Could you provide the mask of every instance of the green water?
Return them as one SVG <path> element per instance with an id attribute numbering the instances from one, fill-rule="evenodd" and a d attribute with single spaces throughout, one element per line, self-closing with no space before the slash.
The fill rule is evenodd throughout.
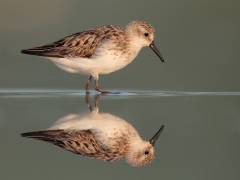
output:
<path id="1" fill-rule="evenodd" d="M 154 2 L 146 1 L 92 1 L 66 0 L 40 1 L 20 0 L 10 1 L 0 0 L 0 13 L 1 32 L 0 50 L 1 54 L 0 67 L 0 179 L 6 180 L 21 179 L 27 180 L 58 179 L 165 179 L 223 180 L 227 179 L 236 180 L 240 178 L 239 168 L 240 164 L 240 85 L 239 81 L 240 73 L 240 25 L 239 21 L 240 13 L 240 1 L 207 0 L 163 1 Z M 102 96 L 99 103 L 100 112 L 106 112 L 122 118 L 134 126 L 143 139 L 147 140 L 164 124 L 165 128 L 155 148 L 156 156 L 153 162 L 148 166 L 140 168 L 133 168 L 123 161 L 112 163 L 103 162 L 76 155 L 44 142 L 32 140 L 20 137 L 20 133 L 47 128 L 60 118 L 70 114 L 89 111 L 85 102 L 84 86 L 88 77 L 64 72 L 47 60 L 37 57 L 24 55 L 19 53 L 21 49 L 42 45 L 59 39 L 65 36 L 90 28 L 111 24 L 122 26 L 135 19 L 149 21 L 155 28 L 156 33 L 155 42 L 166 60 L 163 64 L 149 48 L 143 49 L 133 63 L 120 71 L 107 75 L 100 76 L 100 87 L 117 92 L 123 92 L 119 94 Z M 93 101 L 95 93 L 93 90 L 89 98 Z"/>

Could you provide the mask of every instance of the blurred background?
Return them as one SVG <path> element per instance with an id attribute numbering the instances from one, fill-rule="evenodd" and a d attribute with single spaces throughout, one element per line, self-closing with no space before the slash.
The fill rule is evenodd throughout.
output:
<path id="1" fill-rule="evenodd" d="M 239 59 L 240 55 L 240 1 L 234 0 L 163 0 L 159 1 L 127 0 L 116 1 L 104 0 L 100 1 L 66 0 L 43 0 L 39 1 L 27 0 L 0 0 L 1 39 L 0 44 L 0 145 L 0 179 L 40 179 L 168 179 L 223 180 L 227 179 L 236 180 L 240 178 L 240 146 L 239 142 L 240 130 L 240 63 Z M 143 49 L 132 63 L 123 69 L 108 75 L 100 75 L 100 86 L 109 90 L 126 92 L 121 95 L 103 96 L 100 101 L 100 110 L 120 117 L 132 124 L 138 131 L 142 138 L 148 140 L 161 125 L 165 124 L 165 129 L 156 146 L 156 158 L 149 166 L 141 168 L 132 168 L 124 162 L 108 163 L 81 157 L 44 142 L 36 141 L 20 137 L 20 133 L 47 128 L 60 118 L 69 114 L 88 111 L 84 97 L 84 87 L 87 80 L 86 76 L 68 73 L 58 68 L 48 60 L 43 58 L 21 54 L 22 49 L 43 45 L 60 39 L 71 34 L 92 28 L 111 24 L 123 27 L 132 20 L 143 20 L 151 23 L 155 30 L 155 43 L 166 60 L 163 64 L 148 47 Z M 95 96 L 91 95 L 92 101 Z"/>
<path id="2" fill-rule="evenodd" d="M 111 89 L 138 89 L 171 90 L 217 91 L 239 91 L 240 87 L 239 78 L 240 58 L 240 25 L 239 21 L 240 13 L 240 2 L 232 0 L 228 1 L 220 0 L 162 0 L 157 2 L 135 1 L 111 1 L 105 0 L 99 1 L 65 0 L 49 1 L 45 0 L 39 1 L 24 0 L 18 1 L 7 1 L 1 0 L 0 14 L 1 26 L 1 40 L 0 45 L 1 57 L 0 76 L 1 88 L 63 88 L 76 89 L 83 88 L 86 81 L 87 77 L 75 74 L 70 74 L 55 67 L 55 65 L 47 60 L 42 58 L 20 54 L 21 49 L 34 47 L 55 41 L 65 36 L 91 28 L 112 24 L 124 27 L 128 23 L 133 20 L 144 20 L 152 24 L 156 31 L 155 43 L 158 47 L 165 58 L 166 62 L 162 63 L 154 53 L 148 48 L 143 49 L 133 63 L 121 70 L 110 75 L 104 75 L 100 76 L 100 82 L 102 87 L 107 87 Z"/>

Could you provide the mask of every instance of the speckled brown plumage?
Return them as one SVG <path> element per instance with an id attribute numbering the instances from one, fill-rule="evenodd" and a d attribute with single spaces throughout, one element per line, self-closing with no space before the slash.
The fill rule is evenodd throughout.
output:
<path id="1" fill-rule="evenodd" d="M 111 161 L 109 162 L 117 161 L 123 158 L 125 146 L 122 141 L 116 141 L 116 146 L 121 147 L 121 149 L 119 148 L 114 148 L 116 147 L 105 149 L 103 145 L 102 147 L 96 139 L 94 134 L 89 130 L 76 131 L 54 130 L 43 130 L 45 131 L 40 131 L 25 133 L 22 134 L 23 137 L 26 137 L 40 140 L 48 142 L 56 145 L 68 151 L 70 151 L 74 153 L 92 158 L 100 159 L 106 161 Z"/>
<path id="2" fill-rule="evenodd" d="M 94 54 L 97 47 L 103 43 L 104 43 L 104 40 L 108 40 L 110 39 L 114 41 L 118 41 L 122 38 L 121 36 L 123 32 L 123 29 L 119 27 L 111 25 L 107 26 L 106 26 L 77 33 L 74 34 L 61 39 L 57 41 L 43 46 L 22 50 L 22 53 L 48 57 L 55 57 L 59 58 L 70 57 L 76 57 L 89 58 Z M 118 46 L 121 47 L 122 43 L 121 44 L 121 40 Z"/>
<path id="3" fill-rule="evenodd" d="M 105 26 L 81 32 L 71 35 L 49 44 L 38 47 L 22 50 L 21 53 L 40 56 L 47 58 L 52 61 L 55 65 L 64 70 L 71 73 L 77 73 L 89 76 L 87 83 L 85 86 L 86 92 L 89 92 L 91 80 L 93 77 L 95 81 L 95 90 L 96 90 L 102 93 L 109 93 L 109 91 L 99 88 L 98 82 L 99 74 L 108 74 L 121 69 L 131 63 L 143 47 L 148 46 L 153 50 L 163 63 L 165 61 L 154 43 L 154 35 L 155 37 L 154 28 L 150 24 L 144 21 L 132 21 L 123 28 L 113 25 Z"/>

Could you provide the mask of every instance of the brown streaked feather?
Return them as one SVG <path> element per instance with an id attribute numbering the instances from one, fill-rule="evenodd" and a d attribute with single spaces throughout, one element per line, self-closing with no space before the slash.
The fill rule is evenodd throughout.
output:
<path id="1" fill-rule="evenodd" d="M 123 152 L 122 152 L 117 149 L 107 149 L 102 147 L 96 139 L 94 134 L 89 130 L 76 131 L 56 130 L 44 130 L 42 131 L 31 132 L 20 134 L 24 137 L 31 138 L 48 142 L 56 145 L 68 151 L 85 156 L 112 162 L 115 161 L 119 160 L 123 158 Z"/>
<path id="2" fill-rule="evenodd" d="M 40 56 L 49 57 L 63 58 L 66 57 L 77 57 L 88 58 L 92 56 L 96 50 L 97 47 L 103 40 L 113 38 L 117 38 L 116 35 L 120 35 L 119 32 L 123 33 L 123 29 L 119 27 L 111 25 L 107 26 L 106 26 L 81 32 L 68 36 L 57 41 L 43 46 L 27 49 L 21 51 L 21 53 Z M 111 36 L 114 34 L 116 36 Z"/>

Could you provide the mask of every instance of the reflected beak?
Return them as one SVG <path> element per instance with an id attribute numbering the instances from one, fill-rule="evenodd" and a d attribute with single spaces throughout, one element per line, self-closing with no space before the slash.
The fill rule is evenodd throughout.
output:
<path id="1" fill-rule="evenodd" d="M 152 42 L 149 46 L 156 54 L 160 59 L 163 63 L 164 61 L 164 59 L 160 52 L 157 48 L 154 43 L 154 41 L 152 41 Z"/>
<path id="2" fill-rule="evenodd" d="M 154 146 L 155 143 L 159 137 L 162 132 L 164 128 L 164 124 L 158 131 L 149 141 L 152 146 Z"/>

